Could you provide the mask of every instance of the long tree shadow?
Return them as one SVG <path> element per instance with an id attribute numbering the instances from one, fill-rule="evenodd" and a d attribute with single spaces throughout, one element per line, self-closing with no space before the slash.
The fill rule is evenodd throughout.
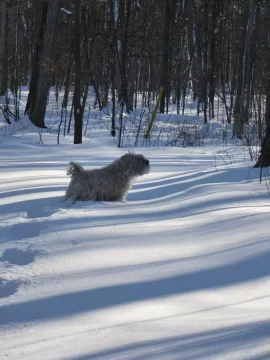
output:
<path id="1" fill-rule="evenodd" d="M 213 184 L 222 183 L 222 184 L 243 183 L 258 179 L 259 174 L 255 171 L 250 172 L 247 167 L 243 167 L 236 169 L 226 168 L 217 170 L 214 168 L 206 169 L 208 170 L 195 171 L 187 173 L 180 173 L 171 177 L 161 179 L 145 183 L 139 183 L 135 185 L 136 192 L 128 194 L 128 200 L 146 200 L 159 198 L 162 196 L 167 196 L 181 191 L 182 192 L 197 186 L 208 186 Z"/>
<path id="2" fill-rule="evenodd" d="M 59 210 L 59 208 L 63 203 L 66 186 L 60 185 L 56 185 L 58 186 L 44 187 L 40 188 L 40 187 L 29 189 L 24 189 L 11 192 L 14 199 L 17 195 L 19 200 L 1 205 L 1 210 L 3 214 L 25 213 L 28 219 L 29 218 L 47 217 L 51 215 L 50 211 L 45 209 L 52 207 L 56 207 L 56 210 Z M 62 196 L 57 194 L 62 193 Z M 53 195 L 55 192 L 56 196 Z"/>
<path id="3" fill-rule="evenodd" d="M 177 295 L 202 290 L 231 286 L 263 278 L 270 275 L 270 264 L 269 260 L 270 252 L 266 252 L 263 254 L 257 255 L 241 261 L 223 266 L 155 280 L 110 286 L 89 290 L 80 291 L 61 295 L 57 295 L 41 299 L 33 300 L 20 303 L 5 305 L 0 308 L 0 324 L 27 322 L 41 320 L 45 321 L 53 319 L 66 317 L 78 314 L 140 301 L 158 299 L 173 295 Z"/>
<path id="4" fill-rule="evenodd" d="M 0 237 L 1 243 L 6 241 L 37 237 L 42 230 L 47 233 L 55 231 L 56 224 L 59 230 L 63 225 L 66 230 L 76 227 L 93 227 L 129 224 L 133 224 L 138 222 L 155 221 L 170 219 L 183 218 L 192 215 L 210 213 L 215 209 L 215 211 L 239 208 L 236 198 L 226 196 L 217 200 L 214 197 L 204 201 L 203 205 L 195 209 L 191 199 L 196 199 L 203 195 L 205 191 L 193 191 L 185 197 L 180 194 L 176 194 L 171 200 L 170 206 L 160 209 L 159 204 L 163 202 L 161 199 L 139 204 L 135 212 L 133 203 L 117 203 L 95 202 L 90 201 L 82 202 L 77 202 L 70 207 L 64 200 L 64 191 L 67 188 L 61 185 L 57 186 L 37 188 L 33 190 L 26 189 L 15 191 L 16 195 L 29 197 L 31 192 L 38 197 L 25 200 L 18 201 L 1 205 L 1 209 L 4 214 L 24 214 L 24 217 L 29 220 L 36 220 L 33 222 L 20 222 L 11 224 L 7 226 L 2 226 Z M 88 215 L 76 220 L 76 223 L 67 224 L 66 218 L 54 220 L 47 219 L 62 208 L 72 210 L 87 211 Z M 241 198 L 240 196 L 242 207 L 246 201 L 249 207 L 265 207 L 266 205 L 249 204 L 254 198 L 254 204 L 257 199 L 257 195 L 250 195 L 247 200 L 245 194 Z M 103 214 L 101 211 L 98 220 L 93 211 L 93 209 L 103 207 L 112 212 Z M 121 209 L 122 213 L 120 218 L 118 213 L 114 213 L 115 208 Z M 179 199 L 182 199 L 183 207 L 179 207 Z M 147 206 L 152 210 L 146 213 Z M 215 193 L 215 191 L 209 189 L 210 194 Z M 128 211 L 132 208 L 132 212 Z"/>
<path id="5" fill-rule="evenodd" d="M 248 349 L 256 346 L 258 342 L 270 335 L 270 321 L 256 321 L 248 324 L 229 326 L 213 330 L 203 331 L 181 336 L 177 336 L 152 340 L 148 341 L 136 342 L 123 346 L 115 347 L 107 350 L 80 355 L 76 356 L 68 357 L 67 360 L 112 360 L 121 358 L 131 360 L 143 359 L 152 360 L 177 359 L 191 360 L 214 359 L 219 359 L 234 354 L 238 351 L 241 355 L 234 357 L 249 360 L 270 360 L 270 352 L 262 354 L 258 349 L 258 355 L 248 356 Z M 245 357 L 240 357 L 245 353 Z"/>

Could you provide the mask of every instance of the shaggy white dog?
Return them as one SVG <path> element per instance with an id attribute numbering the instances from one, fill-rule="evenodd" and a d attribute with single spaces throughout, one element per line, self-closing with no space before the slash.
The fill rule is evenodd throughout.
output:
<path id="1" fill-rule="evenodd" d="M 150 169 L 149 160 L 142 155 L 131 153 L 127 153 L 120 158 L 109 165 L 100 169 L 86 170 L 77 163 L 71 162 L 66 174 L 71 176 L 71 180 L 66 192 L 65 198 L 66 200 L 71 198 L 74 202 L 78 200 L 81 201 L 91 200 L 98 201 L 120 201 L 124 200 L 128 192 L 131 188 L 135 177 L 149 173 Z"/>

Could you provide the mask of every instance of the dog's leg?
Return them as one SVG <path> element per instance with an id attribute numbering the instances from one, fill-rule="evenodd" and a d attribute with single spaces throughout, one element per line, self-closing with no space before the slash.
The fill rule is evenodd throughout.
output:
<path id="1" fill-rule="evenodd" d="M 76 203 L 76 200 L 72 199 L 74 198 L 70 198 L 65 201 L 67 201 L 66 206 L 68 208 L 69 208 Z"/>
<path id="2" fill-rule="evenodd" d="M 66 195 L 61 201 L 61 205 L 62 204 L 69 208 L 70 207 L 74 204 L 75 204 L 76 200 L 73 199 L 72 196 L 67 197 Z"/>

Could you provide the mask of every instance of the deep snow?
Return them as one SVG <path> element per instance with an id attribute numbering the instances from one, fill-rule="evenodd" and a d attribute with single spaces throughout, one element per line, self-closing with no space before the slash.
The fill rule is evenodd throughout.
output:
<path id="1" fill-rule="evenodd" d="M 94 136 L 79 146 L 71 146 L 72 137 L 62 138 L 60 146 L 55 145 L 55 135 L 43 134 L 43 145 L 38 144 L 39 136 L 33 131 L 28 131 L 22 136 L 0 138 L 0 359 L 79 360 L 93 359 L 98 360 L 231 359 L 262 360 L 270 359 L 270 314 L 269 310 L 270 280 L 269 197 L 265 180 L 260 185 L 258 171 L 253 169 L 242 148 L 166 148 L 162 147 L 135 149 L 151 159 L 151 172 L 136 182 L 126 201 L 121 203 L 79 202 L 68 208 L 63 201 L 63 196 L 69 180 L 65 173 L 68 162 L 74 160 L 89 168 L 105 165 L 124 153 L 126 149 L 118 149 L 108 140 Z"/>

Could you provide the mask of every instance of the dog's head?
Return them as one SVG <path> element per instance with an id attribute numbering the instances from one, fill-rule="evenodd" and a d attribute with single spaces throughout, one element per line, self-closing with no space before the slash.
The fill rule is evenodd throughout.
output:
<path id="1" fill-rule="evenodd" d="M 120 158 L 121 163 L 125 166 L 126 170 L 127 168 L 131 174 L 131 175 L 136 176 L 140 175 L 141 176 L 149 173 L 150 169 L 150 162 L 147 158 L 140 154 L 131 153 L 131 152 L 124 155 Z"/>

